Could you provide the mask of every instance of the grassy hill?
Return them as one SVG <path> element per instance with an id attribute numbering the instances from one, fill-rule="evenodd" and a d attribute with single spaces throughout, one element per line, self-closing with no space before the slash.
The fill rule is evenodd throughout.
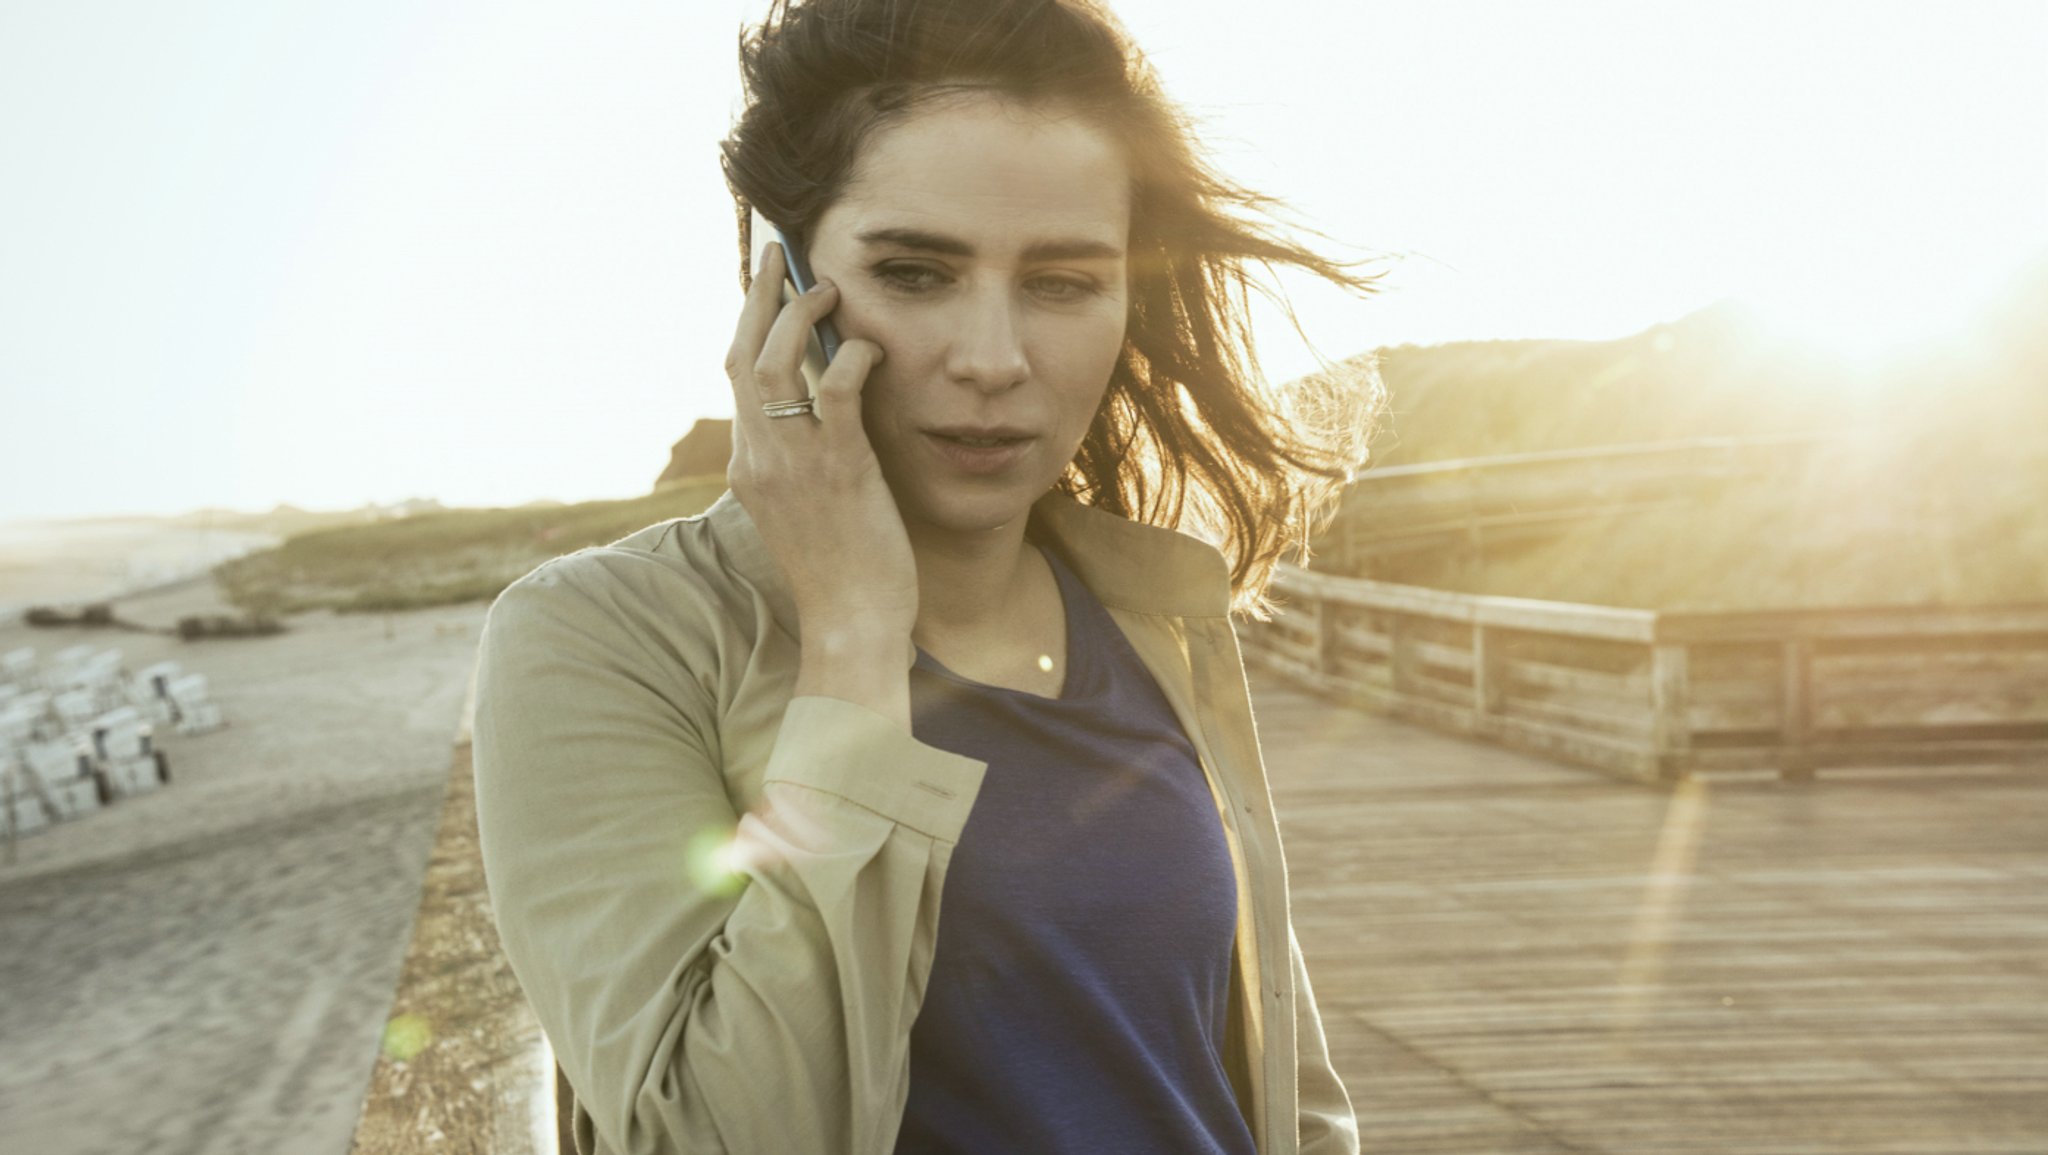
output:
<path id="1" fill-rule="evenodd" d="M 333 527 L 368 524 L 398 516 L 398 512 L 388 508 L 367 506 L 346 510 L 308 510 L 287 504 L 280 504 L 268 511 L 250 512 L 231 509 L 207 508 L 189 512 L 165 519 L 168 524 L 192 529 L 245 531 L 272 534 L 284 537 Z M 408 512 L 423 512 L 439 508 L 435 502 L 420 502 L 421 509 Z"/>
<path id="2" fill-rule="evenodd" d="M 453 509 L 396 519 L 315 529 L 290 536 L 280 547 L 227 562 L 216 571 L 229 598 L 245 610 L 277 614 L 325 607 L 344 612 L 384 611 L 494 598 L 506 585 L 547 559 L 590 546 L 606 544 L 653 523 L 702 511 L 726 488 L 722 477 L 684 479 L 639 498 L 571 504 L 537 504 L 503 509 Z"/>
<path id="3" fill-rule="evenodd" d="M 1980 440 L 2036 440 L 2048 423 L 2048 259 L 2014 280 L 1976 327 L 1883 365 L 1860 367 L 1834 360 L 1730 301 L 1613 341 L 1516 340 L 1387 347 L 1374 353 L 1392 408 L 1373 450 L 1373 465 L 1401 465 L 1478 456 L 1701 437 L 1810 432 L 1884 426 L 1912 427 L 1950 443 Z"/>
<path id="4" fill-rule="evenodd" d="M 1404 465 L 1441 460 L 1716 436 L 1742 436 L 1827 430 L 1882 421 L 1898 410 L 1903 390 L 1890 382 L 1857 381 L 1853 374 L 1772 335 L 1740 306 L 1727 303 L 1614 341 L 1529 340 L 1462 342 L 1427 347 L 1403 346 L 1377 351 L 1378 367 L 1391 401 L 1386 425 L 1373 447 L 1373 465 Z"/>
<path id="5" fill-rule="evenodd" d="M 2040 513 L 2041 495 L 2048 492 L 2048 466 L 2041 460 L 1988 459 L 1967 469 L 1906 439 L 1879 436 L 1823 448 L 1776 482 L 1735 485 L 1704 492 L 1697 503 L 1670 511 L 1576 522 L 1554 537 L 1485 544 L 1476 559 L 1449 550 L 1382 561 L 1370 576 L 1434 588 L 1590 604 L 1673 610 L 1720 610 L 1888 605 L 1966 606 L 2048 604 L 2048 520 Z"/>
<path id="6" fill-rule="evenodd" d="M 1371 463 L 1381 466 L 1702 437 L 1861 430 L 1869 435 L 1815 454 L 1802 469 L 1771 484 L 1703 489 L 1698 504 L 1681 512 L 1582 522 L 1553 539 L 1486 549 L 1480 565 L 1451 552 L 1382 563 L 1372 576 L 1440 588 L 1598 604 L 1697 609 L 1889 604 L 1972 605 L 2048 603 L 2048 265 L 2020 280 L 1975 330 L 1891 363 L 1860 371 L 1828 362 L 1732 306 L 1719 306 L 1614 342 L 1496 341 L 1380 350 L 1379 366 L 1392 408 Z"/>

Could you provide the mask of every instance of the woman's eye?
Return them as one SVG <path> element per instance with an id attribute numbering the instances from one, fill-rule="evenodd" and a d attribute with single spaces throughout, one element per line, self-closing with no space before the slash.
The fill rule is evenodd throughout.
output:
<path id="1" fill-rule="evenodd" d="M 942 286 L 950 280 L 943 270 L 928 265 L 916 264 L 893 263 L 877 266 L 874 271 L 876 278 L 891 288 L 913 292 L 928 291 Z"/>
<path id="2" fill-rule="evenodd" d="M 889 262 L 874 266 L 872 276 L 888 289 L 909 294 L 935 293 L 955 283 L 957 277 L 946 267 L 918 262 Z M 1032 276 L 1024 282 L 1025 290 L 1042 301 L 1057 304 L 1079 303 L 1100 291 L 1094 279 L 1072 274 Z"/>
<path id="3" fill-rule="evenodd" d="M 1096 291 L 1095 282 L 1086 279 L 1066 276 L 1052 277 L 1036 277 L 1029 283 L 1032 291 L 1043 298 L 1056 302 L 1075 302 L 1086 298 Z"/>

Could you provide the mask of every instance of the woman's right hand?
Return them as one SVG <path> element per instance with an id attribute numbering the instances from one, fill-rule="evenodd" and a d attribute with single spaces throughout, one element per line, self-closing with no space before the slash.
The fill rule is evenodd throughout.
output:
<path id="1" fill-rule="evenodd" d="M 818 646 L 871 653 L 898 650 L 905 669 L 915 657 L 910 640 L 918 609 L 917 570 L 903 521 L 862 424 L 862 391 L 870 372 L 883 358 L 881 347 L 865 340 L 845 339 L 818 384 L 814 416 L 768 418 L 763 403 L 804 398 L 809 391 L 800 369 L 811 325 L 831 312 L 838 300 L 836 287 L 825 281 L 785 306 L 781 300 L 785 262 L 780 245 L 770 245 L 746 298 L 725 366 L 734 391 L 735 417 L 728 485 L 750 515 L 790 585 L 799 614 L 807 663 Z"/>

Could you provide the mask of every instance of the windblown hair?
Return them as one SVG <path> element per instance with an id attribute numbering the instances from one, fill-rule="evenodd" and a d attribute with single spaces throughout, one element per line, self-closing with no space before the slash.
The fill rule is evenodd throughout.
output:
<path id="1" fill-rule="evenodd" d="M 864 139 L 930 99 L 965 91 L 990 91 L 1029 106 L 1076 110 L 1118 141 L 1133 175 L 1128 245 L 1131 291 L 1125 343 L 1099 411 L 1058 487 L 1081 501 L 1132 519 L 1195 533 L 1216 543 L 1232 565 L 1233 609 L 1264 621 L 1274 565 L 1292 551 L 1306 562 L 1310 537 L 1333 512 L 1352 470 L 1362 462 L 1384 399 L 1373 369 L 1334 367 L 1287 387 L 1270 386 L 1258 370 L 1249 321 L 1249 294 L 1254 289 L 1286 306 L 1276 287 L 1251 275 L 1291 264 L 1358 293 L 1372 292 L 1378 276 L 1324 257 L 1284 235 L 1273 223 L 1274 201 L 1224 178 L 1201 154 L 1189 118 L 1163 93 L 1155 74 L 1112 15 L 1091 0 L 776 0 L 761 26 L 744 30 L 739 48 L 747 104 L 722 149 L 724 171 L 738 208 L 742 282 L 749 278 L 751 208 L 803 240 L 847 185 Z"/>

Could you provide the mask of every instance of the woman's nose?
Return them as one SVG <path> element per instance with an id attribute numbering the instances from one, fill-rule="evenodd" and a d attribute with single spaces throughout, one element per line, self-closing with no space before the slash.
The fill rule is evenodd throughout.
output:
<path id="1" fill-rule="evenodd" d="M 1028 374 L 1028 364 L 1014 302 L 1003 292 L 988 291 L 972 293 L 964 303 L 950 342 L 948 372 L 954 381 L 990 392 L 1006 390 L 1022 382 Z"/>

